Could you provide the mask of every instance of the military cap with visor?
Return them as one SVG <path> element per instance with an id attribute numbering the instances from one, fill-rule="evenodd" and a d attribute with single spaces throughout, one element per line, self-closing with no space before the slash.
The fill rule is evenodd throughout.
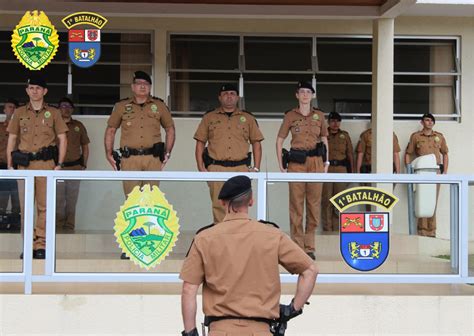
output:
<path id="1" fill-rule="evenodd" d="M 230 200 L 245 194 L 251 190 L 251 179 L 246 176 L 242 175 L 238 175 L 231 178 L 225 182 L 218 196 L 218 199 L 223 200 Z"/>
<path id="2" fill-rule="evenodd" d="M 315 90 L 312 85 L 308 82 L 304 81 L 299 81 L 301 82 L 298 82 L 296 90 L 297 92 L 300 89 L 307 89 L 311 90 L 314 95 L 315 91 Z"/>
<path id="3" fill-rule="evenodd" d="M 328 116 L 328 120 L 334 120 L 341 121 L 342 119 L 341 115 L 339 113 L 335 112 L 330 112 Z"/>
<path id="4" fill-rule="evenodd" d="M 134 81 L 138 79 L 144 80 L 148 82 L 151 86 L 152 82 L 151 78 L 146 72 L 142 71 L 137 71 L 134 73 L 133 80 Z"/>
<path id="5" fill-rule="evenodd" d="M 222 84 L 219 90 L 219 95 L 221 92 L 230 91 L 235 91 L 238 95 L 239 93 L 238 87 L 234 84 L 230 83 Z"/>
<path id="6" fill-rule="evenodd" d="M 30 76 L 28 80 L 28 85 L 36 85 L 46 89 L 47 87 L 47 83 L 45 79 L 41 76 L 36 74 L 34 74 Z"/>
<path id="7" fill-rule="evenodd" d="M 436 122 L 435 119 L 434 115 L 430 113 L 425 113 L 421 118 L 422 122 L 425 118 L 430 118 L 433 122 L 434 123 Z"/>

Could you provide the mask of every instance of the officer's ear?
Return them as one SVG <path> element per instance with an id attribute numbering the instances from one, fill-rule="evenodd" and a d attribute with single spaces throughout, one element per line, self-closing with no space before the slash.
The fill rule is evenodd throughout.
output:
<path id="1" fill-rule="evenodd" d="M 44 88 L 44 96 L 48 93 L 48 89 L 46 88 Z"/>
<path id="2" fill-rule="evenodd" d="M 251 207 L 253 206 L 254 202 L 253 196 L 252 196 L 249 202 L 248 206 Z"/>

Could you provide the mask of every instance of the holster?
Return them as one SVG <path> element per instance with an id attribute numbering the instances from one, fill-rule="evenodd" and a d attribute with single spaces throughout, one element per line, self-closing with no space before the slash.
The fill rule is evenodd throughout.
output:
<path id="1" fill-rule="evenodd" d="M 306 161 L 307 156 L 307 152 L 304 150 L 302 150 L 290 149 L 288 159 L 289 162 L 299 163 L 300 164 L 304 164 Z"/>
<path id="2" fill-rule="evenodd" d="M 316 145 L 315 149 L 316 151 L 316 156 L 321 156 L 323 160 L 323 162 L 326 162 L 327 160 L 327 149 L 324 143 L 322 142 L 318 142 Z"/>
<path id="3" fill-rule="evenodd" d="M 30 162 L 30 157 L 29 153 L 24 153 L 18 150 L 16 150 L 11 152 L 13 166 L 16 168 L 19 166 L 28 167 Z"/>
<path id="4" fill-rule="evenodd" d="M 282 154 L 281 152 L 282 160 L 282 164 L 284 169 L 286 169 L 288 168 L 289 158 L 289 151 L 284 148 L 282 148 Z"/>
<path id="5" fill-rule="evenodd" d="M 118 150 L 113 150 L 112 153 L 113 158 L 115 162 L 117 170 L 119 171 L 121 167 L 120 168 L 121 162 L 121 156 Z"/>
<path id="6" fill-rule="evenodd" d="M 155 143 L 152 148 L 153 156 L 155 157 L 159 157 L 160 161 L 163 162 L 165 158 L 165 143 L 163 142 L 157 142 L 159 143 Z"/>
<path id="7" fill-rule="evenodd" d="M 212 159 L 209 155 L 208 152 L 208 148 L 206 147 L 203 152 L 202 157 L 205 168 L 207 169 L 210 164 L 212 163 Z"/>
<path id="8" fill-rule="evenodd" d="M 346 158 L 345 161 L 345 165 L 347 172 L 348 173 L 352 173 L 352 166 L 349 159 Z"/>

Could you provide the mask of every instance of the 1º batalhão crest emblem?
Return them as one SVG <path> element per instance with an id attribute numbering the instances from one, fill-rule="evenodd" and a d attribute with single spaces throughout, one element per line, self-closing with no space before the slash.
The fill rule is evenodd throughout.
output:
<path id="1" fill-rule="evenodd" d="M 179 234 L 179 223 L 177 215 L 172 206 L 166 199 L 163 193 L 154 185 L 152 189 L 149 184 L 146 184 L 141 191 L 139 186 L 135 187 L 117 214 L 114 229 L 116 238 L 123 252 L 129 256 L 134 263 L 147 270 L 157 265 L 167 257 L 175 245 Z"/>
<path id="2" fill-rule="evenodd" d="M 83 68 L 87 68 L 92 66 L 99 60 L 101 53 L 101 30 L 107 22 L 106 18 L 96 13 L 88 12 L 78 12 L 69 15 L 62 19 L 63 24 L 69 29 L 68 33 L 69 49 L 69 56 L 72 62 L 77 66 Z"/>
<path id="3" fill-rule="evenodd" d="M 13 51 L 20 63 L 30 70 L 39 70 L 45 67 L 54 57 L 59 47 L 59 39 L 57 31 L 43 11 L 34 10 L 26 12 L 19 23 L 13 31 L 11 43 Z"/>

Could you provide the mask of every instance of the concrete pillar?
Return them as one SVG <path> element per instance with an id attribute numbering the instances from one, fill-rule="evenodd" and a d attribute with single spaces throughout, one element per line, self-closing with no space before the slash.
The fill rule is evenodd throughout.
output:
<path id="1" fill-rule="evenodd" d="M 155 29 L 153 36 L 153 43 L 152 47 L 153 51 L 153 87 L 152 91 L 153 95 L 159 97 L 167 103 L 167 96 L 168 92 L 166 92 L 167 80 L 167 32 L 163 30 Z"/>
<path id="2" fill-rule="evenodd" d="M 373 21 L 372 69 L 372 141 L 373 145 L 372 150 L 372 172 L 377 173 L 391 173 L 393 169 L 393 104 L 394 60 L 394 19 L 377 19 Z"/>

